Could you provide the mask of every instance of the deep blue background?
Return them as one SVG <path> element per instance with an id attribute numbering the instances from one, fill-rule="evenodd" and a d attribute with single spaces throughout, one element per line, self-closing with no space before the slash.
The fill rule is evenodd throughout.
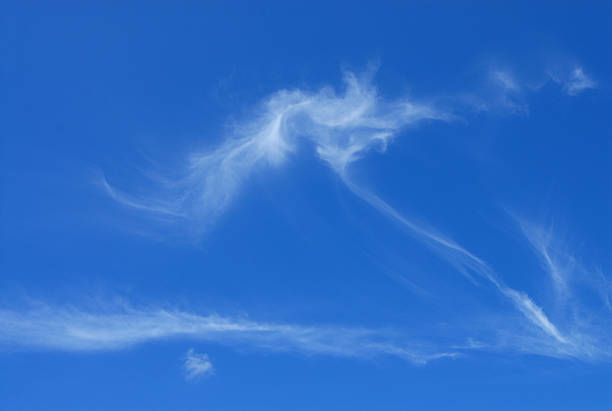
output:
<path id="1" fill-rule="evenodd" d="M 383 154 L 373 154 L 355 171 L 400 210 L 433 223 L 496 266 L 509 284 L 545 300 L 535 258 L 512 230 L 504 206 L 545 221 L 552 216 L 563 225 L 579 256 L 605 269 L 612 267 L 610 229 L 611 52 L 610 3 L 515 2 L 450 5 L 442 2 L 378 3 L 358 8 L 354 2 L 285 4 L 280 3 L 148 2 L 123 4 L 106 2 L 14 2 L 3 6 L 0 37 L 1 182 L 0 297 L 7 303 L 29 298 L 59 303 L 119 295 L 136 304 L 154 302 L 230 314 L 247 312 L 252 319 L 284 322 L 400 327 L 427 338 L 432 329 L 411 327 L 442 319 L 454 324 L 500 303 L 496 296 L 476 288 L 348 192 L 329 169 L 313 156 L 297 156 L 287 167 L 254 177 L 229 210 L 199 242 L 167 240 L 145 219 L 116 205 L 93 183 L 100 170 L 117 186 L 127 186 L 147 158 L 176 165 L 191 148 L 211 147 L 222 140 L 226 125 L 244 116 L 263 97 L 283 87 L 313 90 L 328 84 L 341 88 L 341 69 L 361 70 L 373 61 L 381 64 L 375 80 L 382 95 L 428 98 L 479 89 L 490 65 L 508 66 L 527 81 L 543 79 L 549 66 L 581 64 L 598 81 L 598 89 L 571 98 L 552 82 L 527 96 L 529 114 L 473 113 L 459 122 L 434 124 L 407 131 Z M 476 354 L 417 367 L 393 358 L 362 360 L 265 353 L 194 342 L 170 341 L 152 343 L 117 352 L 75 353 L 7 351 L 0 352 L 0 408 L 5 410 L 98 409 L 460 409 L 607 410 L 612 408 L 612 368 L 607 364 L 591 364 L 510 353 Z M 212 378 L 185 383 L 179 357 L 191 346 L 209 354 L 218 372 Z M 400 274 L 444 298 L 432 301 L 401 286 L 392 274 Z"/>

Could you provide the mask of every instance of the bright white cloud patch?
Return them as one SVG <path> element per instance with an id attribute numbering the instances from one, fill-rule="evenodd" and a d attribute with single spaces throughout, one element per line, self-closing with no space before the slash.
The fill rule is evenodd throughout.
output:
<path id="1" fill-rule="evenodd" d="M 215 371 L 213 365 L 209 359 L 208 355 L 204 353 L 196 353 L 193 349 L 189 349 L 186 354 L 184 359 L 183 366 L 187 380 L 193 379 L 197 377 L 204 377 L 213 375 Z"/>

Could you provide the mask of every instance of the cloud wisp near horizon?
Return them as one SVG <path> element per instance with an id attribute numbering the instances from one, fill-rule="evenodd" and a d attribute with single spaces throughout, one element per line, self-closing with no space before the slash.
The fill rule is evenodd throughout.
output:
<path id="1" fill-rule="evenodd" d="M 104 309 L 86 310 L 72 306 L 53 306 L 37 303 L 19 311 L 0 309 L 0 344 L 13 347 L 24 347 L 68 351 L 97 351 L 122 349 L 147 342 L 180 338 L 272 352 L 292 352 L 308 355 L 323 355 L 339 357 L 370 358 L 386 355 L 400 358 L 415 364 L 423 364 L 433 359 L 457 356 L 457 351 L 436 352 L 437 347 L 428 347 L 424 344 L 411 344 L 388 330 L 379 330 L 333 326 L 310 326 L 254 321 L 239 317 L 222 316 L 215 314 L 205 315 L 174 309 L 152 308 L 136 308 L 123 304 L 105 305 Z M 202 359 L 187 356 L 186 363 L 189 372 L 211 367 L 200 364 Z"/>
<path id="2" fill-rule="evenodd" d="M 569 357 L 590 360 L 610 357 L 609 334 L 601 328 L 580 325 L 574 312 L 552 318 L 526 292 L 510 287 L 498 272 L 483 259 L 440 232 L 409 219 L 372 191 L 361 185 L 351 173 L 351 166 L 374 150 L 384 152 L 389 144 L 407 128 L 434 121 L 452 121 L 462 116 L 431 103 L 405 98 L 389 100 L 382 97 L 372 83 L 372 73 L 357 75 L 347 72 L 344 77 L 345 87 L 343 94 L 327 87 L 315 92 L 296 90 L 281 90 L 264 99 L 254 116 L 235 128 L 234 133 L 212 151 L 191 154 L 186 171 L 176 180 L 156 180 L 160 188 L 147 195 L 130 195 L 103 179 L 101 185 L 109 196 L 122 205 L 155 216 L 161 216 L 180 225 L 187 221 L 198 226 L 198 233 L 207 230 L 232 203 L 250 175 L 256 171 L 277 168 L 308 149 L 330 168 L 349 191 L 402 228 L 465 276 L 482 280 L 521 314 L 524 321 L 521 335 L 497 341 L 503 333 L 512 334 L 512 330 L 503 327 L 478 348 L 499 349 L 504 348 L 556 357 Z M 80 309 L 48 308 L 25 312 L 0 311 L 0 321 L 7 330 L 0 337 L 6 341 L 50 348 L 82 350 L 111 349 L 151 340 L 181 336 L 216 341 L 231 341 L 276 351 L 290 351 L 351 357 L 391 355 L 421 364 L 433 358 L 455 356 L 456 352 L 437 346 L 429 352 L 413 351 L 385 340 L 379 341 L 371 330 L 362 330 L 266 324 L 215 316 L 203 316 L 177 311 L 129 309 L 115 314 L 89 313 Z M 568 266 L 561 266 L 551 253 L 544 237 L 525 223 L 518 222 L 528 242 L 540 257 L 561 301 L 569 295 Z M 491 75 L 501 91 L 496 95 L 497 103 L 515 114 L 524 112 L 511 96 L 521 93 L 521 85 L 508 72 L 494 71 Z M 596 85 L 579 67 L 564 81 L 557 81 L 570 96 Z"/>

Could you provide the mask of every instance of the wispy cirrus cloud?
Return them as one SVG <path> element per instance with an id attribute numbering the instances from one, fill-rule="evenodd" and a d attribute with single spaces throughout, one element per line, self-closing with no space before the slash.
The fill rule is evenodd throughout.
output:
<path id="1" fill-rule="evenodd" d="M 525 293 L 514 289 L 506 285 L 497 274 L 487 263 L 452 240 L 444 236 L 410 221 L 379 197 L 353 183 L 345 177 L 346 184 L 354 193 L 385 215 L 402 226 L 408 228 L 417 238 L 430 247 L 462 273 L 468 275 L 472 273 L 477 275 L 495 287 L 499 293 L 513 303 L 518 310 L 531 322 L 559 343 L 563 344 L 568 343 L 566 339 L 553 323 L 549 319 L 541 308 Z"/>
<path id="2" fill-rule="evenodd" d="M 488 263 L 447 236 L 430 227 L 407 218 L 373 192 L 364 188 L 352 176 L 350 167 L 373 150 L 384 151 L 390 142 L 406 128 L 429 121 L 453 121 L 455 115 L 434 105 L 405 98 L 387 100 L 381 97 L 372 83 L 371 72 L 361 76 L 345 73 L 345 91 L 339 93 L 328 87 L 315 92 L 297 90 L 281 90 L 265 99 L 254 116 L 235 128 L 233 133 L 217 148 L 209 152 L 192 154 L 182 177 L 173 182 L 160 184 L 165 190 L 155 190 L 151 196 L 130 197 L 104 181 L 103 185 L 111 197 L 123 205 L 149 213 L 185 220 L 205 230 L 228 208 L 249 177 L 256 171 L 280 167 L 307 146 L 311 147 L 321 161 L 329 166 L 350 191 L 400 226 L 409 230 L 412 235 L 439 255 L 468 278 L 476 277 L 486 281 L 503 298 L 512 304 L 530 326 L 534 326 L 554 349 L 555 353 L 564 352 L 579 356 L 578 336 L 568 329 L 562 330 L 527 293 L 510 287 Z M 524 86 L 508 71 L 497 70 L 491 73 L 491 80 L 498 91 L 495 104 L 519 109 Z M 563 288 L 563 274 L 548 251 L 541 255 L 559 289 Z M 530 241 L 538 246 L 533 234 Z"/>
<path id="3" fill-rule="evenodd" d="M 597 84 L 590 76 L 585 73 L 583 67 L 577 66 L 568 73 L 565 73 L 550 75 L 554 82 L 558 82 L 566 93 L 571 96 L 575 96 L 589 89 L 593 89 L 597 88 Z"/>
<path id="4" fill-rule="evenodd" d="M 442 338 L 416 339 L 405 332 L 413 326 L 405 323 L 395 329 L 387 328 L 379 329 L 347 327 L 336 325 L 306 325 L 255 321 L 244 318 L 201 313 L 165 308 L 135 308 L 127 304 L 104 304 L 95 308 L 83 308 L 36 303 L 25 307 L 0 310 L 0 348 L 36 350 L 55 350 L 73 352 L 92 352 L 125 349 L 142 344 L 172 340 L 198 342 L 231 347 L 242 350 L 270 353 L 292 353 L 310 356 L 326 356 L 367 360 L 382 357 L 396 358 L 417 365 L 423 365 L 433 360 L 458 357 L 474 351 L 508 351 L 562 358 L 572 358 L 590 361 L 608 360 L 612 354 L 608 340 L 594 333 L 593 329 L 570 328 L 566 333 L 550 338 L 557 332 L 554 328 L 546 329 L 547 320 L 535 305 L 519 293 L 509 289 L 527 310 L 526 315 L 537 317 L 532 323 L 521 321 L 514 315 L 494 315 L 490 321 L 461 324 Z M 189 350 L 183 359 L 183 366 L 187 379 L 214 374 L 214 367 L 207 355 Z"/>
<path id="5" fill-rule="evenodd" d="M 472 90 L 461 94 L 451 106 L 458 107 L 465 104 L 478 112 L 499 112 L 514 115 L 525 115 L 529 113 L 529 96 L 539 92 L 543 87 L 552 83 L 558 85 L 561 91 L 574 98 L 586 90 L 597 88 L 597 82 L 579 65 L 570 66 L 563 64 L 547 71 L 537 70 L 535 74 L 528 76 L 517 74 L 513 68 L 507 65 L 491 64 L 485 71 L 484 80 L 481 85 Z"/>
<path id="6" fill-rule="evenodd" d="M 531 247 L 541 261 L 542 266 L 549 277 L 559 298 L 566 299 L 569 292 L 568 281 L 568 277 L 575 264 L 575 259 L 571 256 L 561 253 L 554 249 L 553 244 L 553 229 L 547 228 L 529 222 L 514 215 L 514 218 Z M 558 261 L 561 259 L 565 261 Z"/>
<path id="7" fill-rule="evenodd" d="M 612 352 L 612 333 L 606 325 L 612 320 L 610 312 L 609 287 L 607 277 L 600 268 L 590 269 L 583 264 L 551 224 L 541 224 L 530 221 L 515 214 L 511 214 L 520 228 L 531 249 L 540 261 L 542 270 L 546 273 L 553 290 L 552 303 L 558 322 L 565 331 L 566 346 L 557 349 L 582 352 L 585 357 L 592 358 L 599 356 L 609 357 Z"/>
<path id="8" fill-rule="evenodd" d="M 292 155 L 310 143 L 317 155 L 338 173 L 343 173 L 348 166 L 364 156 L 368 151 L 375 149 L 384 151 L 389 141 L 407 126 L 430 120 L 450 120 L 453 116 L 429 104 L 405 98 L 389 101 L 380 96 L 371 81 L 371 72 L 360 76 L 347 72 L 344 77 L 345 91 L 339 94 L 329 87 L 315 92 L 296 90 L 281 90 L 266 98 L 259 106 L 254 117 L 237 126 L 221 145 L 212 151 L 191 154 L 181 177 L 169 182 L 158 180 L 150 195 L 133 196 L 112 185 L 105 179 L 100 183 L 109 196 L 124 206 L 153 214 L 190 219 L 190 227 L 197 226 L 202 230 L 208 228 L 231 203 L 249 176 L 257 170 L 276 168 L 287 162 Z"/>
<path id="9" fill-rule="evenodd" d="M 236 125 L 216 149 L 190 153 L 183 167 L 175 173 L 180 177 L 169 179 L 150 174 L 150 191 L 141 188 L 136 195 L 113 185 L 102 176 L 100 186 L 115 201 L 129 208 L 186 222 L 190 228 L 196 227 L 201 231 L 208 229 L 231 204 L 249 177 L 257 171 L 278 168 L 309 147 L 313 148 L 316 155 L 340 175 L 344 175 L 350 166 L 373 150 L 384 152 L 391 141 L 410 127 L 433 121 L 452 121 L 462 117 L 459 102 L 442 105 L 406 97 L 390 100 L 380 95 L 373 83 L 373 72 L 369 71 L 359 75 L 349 72 L 344 73 L 344 89 L 341 93 L 328 86 L 315 91 L 282 89 L 263 99 L 253 110 L 254 114 Z M 466 95 L 468 104 L 478 106 L 481 111 L 498 108 L 515 113 L 527 113 L 524 94 L 542 87 L 525 84 L 508 68 L 490 67 L 486 84 L 480 92 Z M 562 86 L 573 96 L 583 89 L 595 87 L 595 83 L 578 67 L 568 76 L 548 75 Z"/>
<path id="10" fill-rule="evenodd" d="M 392 356 L 417 364 L 424 364 L 433 359 L 457 356 L 453 350 L 437 351 L 435 347 L 428 348 L 423 344 L 404 340 L 390 331 L 336 326 L 310 326 L 254 321 L 242 318 L 226 317 L 215 314 L 205 315 L 173 309 L 144 308 L 139 310 L 125 304 L 87 310 L 74 307 L 45 305 L 38 303 L 28 308 L 7 310 L 0 310 L 0 344 L 10 347 L 15 347 L 75 351 L 117 350 L 148 342 L 172 339 L 193 340 L 270 352 L 292 352 L 307 355 L 323 355 L 354 358 L 371 358 L 379 356 Z M 186 364 L 193 371 L 202 370 L 208 367 L 202 357 L 187 356 Z"/>
<path id="11" fill-rule="evenodd" d="M 298 146 L 298 139 L 306 139 L 314 144 L 317 155 L 333 169 L 352 192 L 393 220 L 408 228 L 421 240 L 438 250 L 464 273 L 471 271 L 480 275 L 494 285 L 505 297 L 509 298 L 526 317 L 562 343 L 563 338 L 541 309 L 524 294 L 508 288 L 483 261 L 454 242 L 410 221 L 377 196 L 363 189 L 349 177 L 349 166 L 361 158 L 371 149 L 385 150 L 389 141 L 405 126 L 428 120 L 448 120 L 453 117 L 431 106 L 402 99 L 395 101 L 386 101 L 378 95 L 369 76 L 358 77 L 349 72 L 345 75 L 346 91 L 341 96 L 328 88 L 315 93 L 281 90 L 266 100 L 262 114 L 239 130 L 239 138 L 231 138 L 213 152 L 192 157 L 189 175 L 177 185 L 185 187 L 173 206 L 168 208 L 175 214 L 199 216 L 201 221 L 215 218 L 228 204 L 247 176 L 256 167 L 280 165 Z M 149 211 L 166 213 L 166 208 L 159 207 L 160 199 L 142 204 L 136 200 L 114 193 L 114 198 L 126 205 Z M 518 87 L 510 77 L 500 72 L 497 76 L 504 88 L 513 90 Z M 165 199 L 162 203 L 169 204 L 171 200 Z M 109 192 L 114 192 L 106 182 Z"/>
<path id="12" fill-rule="evenodd" d="M 481 98 L 481 106 L 486 109 L 496 108 L 514 114 L 524 114 L 528 113 L 529 109 L 524 97 L 525 87 L 513 73 L 509 69 L 494 68 L 489 71 L 489 80 L 487 86 L 488 91 L 485 95 L 484 102 Z"/>

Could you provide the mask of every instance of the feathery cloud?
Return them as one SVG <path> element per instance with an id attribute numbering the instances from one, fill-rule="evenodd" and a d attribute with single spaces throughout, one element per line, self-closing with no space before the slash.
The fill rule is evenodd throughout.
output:
<path id="1" fill-rule="evenodd" d="M 570 96 L 574 96 L 579 94 L 585 90 L 590 89 L 596 88 L 597 85 L 595 81 L 585 74 L 582 67 L 576 67 L 571 73 L 571 74 L 563 83 L 563 88 Z"/>
<path id="2" fill-rule="evenodd" d="M 553 238 L 553 234 L 552 230 L 544 228 L 513 215 L 523 234 L 528 241 L 533 250 L 540 259 L 543 267 L 548 274 L 554 286 L 555 291 L 558 296 L 565 299 L 569 293 L 568 282 L 568 277 L 573 267 L 575 260 L 569 256 L 565 255 L 565 261 L 560 263 L 559 259 L 563 258 L 562 254 L 553 249 L 552 244 Z"/>
<path id="3" fill-rule="evenodd" d="M 350 166 L 374 149 L 384 151 L 391 140 L 407 126 L 433 120 L 448 121 L 455 119 L 453 115 L 432 105 L 413 101 L 406 98 L 390 101 L 381 97 L 371 82 L 371 75 L 358 76 L 347 72 L 344 77 L 346 88 L 340 95 L 328 87 L 315 92 L 296 90 L 281 90 L 265 100 L 254 117 L 240 126 L 216 149 L 206 153 L 193 153 L 183 177 L 168 186 L 170 190 L 147 197 L 133 198 L 119 191 L 104 181 L 104 187 L 113 198 L 126 206 L 151 213 L 192 220 L 203 229 L 210 225 L 231 203 L 250 175 L 256 170 L 280 167 L 307 144 L 311 145 L 319 158 L 333 170 L 350 191 L 387 217 L 410 231 L 416 238 L 429 247 L 468 278 L 474 275 L 485 280 L 525 318 L 531 326 L 535 326 L 555 347 L 554 352 L 579 353 L 579 348 L 575 348 L 578 335 L 570 335 L 572 330 L 561 331 L 538 304 L 524 292 L 509 287 L 495 270 L 483 260 L 451 239 L 435 230 L 408 219 L 375 194 L 363 188 L 351 177 Z M 506 71 L 496 71 L 491 75 L 501 93 L 501 102 L 507 107 L 520 108 L 515 97 L 520 95 L 522 89 L 517 80 Z M 560 290 L 564 288 L 564 276 L 538 235 L 530 234 L 529 238 L 533 246 L 539 249 L 551 275 Z M 585 78 L 581 70 L 574 73 L 575 87 Z"/>
<path id="4" fill-rule="evenodd" d="M 520 228 L 531 249 L 540 260 L 541 266 L 551 282 L 554 291 L 553 300 L 557 312 L 558 322 L 567 331 L 562 337 L 565 344 L 556 348 L 561 351 L 580 353 L 584 358 L 592 358 L 600 356 L 609 357 L 612 349 L 612 333 L 606 326 L 602 326 L 610 321 L 610 307 L 608 283 L 606 276 L 601 269 L 587 269 L 561 240 L 551 225 L 536 224 L 510 213 Z"/>
<path id="5" fill-rule="evenodd" d="M 28 309 L 16 310 L 0 310 L 0 342 L 5 346 L 73 351 L 117 350 L 152 341 L 176 338 L 202 341 L 274 352 L 292 352 L 310 355 L 325 355 L 341 357 L 370 358 L 384 355 L 397 357 L 415 364 L 423 364 L 433 359 L 457 356 L 453 351 L 439 352 L 432 348 L 428 349 L 422 344 L 395 341 L 395 335 L 389 331 L 331 326 L 325 327 L 257 322 L 239 318 L 225 317 L 214 314 L 204 315 L 176 310 L 154 309 L 137 309 L 124 305 L 107 307 L 102 310 L 84 310 L 73 307 L 57 307 L 41 304 Z"/>
<path id="6" fill-rule="evenodd" d="M 425 228 L 407 219 L 387 203 L 374 194 L 363 189 L 344 177 L 346 184 L 354 193 L 389 218 L 410 230 L 417 238 L 430 247 L 462 273 L 467 275 L 473 273 L 486 280 L 498 290 L 501 294 L 512 302 L 516 307 L 528 320 L 554 339 L 559 343 L 563 344 L 567 342 L 555 325 L 550 321 L 541 308 L 534 303 L 527 294 L 513 289 L 505 284 L 488 264 L 452 240 Z"/>
<path id="7" fill-rule="evenodd" d="M 387 143 L 406 126 L 427 120 L 450 120 L 452 116 L 427 104 L 409 100 L 405 98 L 393 101 L 388 101 L 380 97 L 372 84 L 370 74 L 358 76 L 352 73 L 344 73 L 345 91 L 339 94 L 330 88 L 324 88 L 316 92 L 309 92 L 298 90 L 280 90 L 264 100 L 254 118 L 235 128 L 233 133 L 217 148 L 209 152 L 192 154 L 181 177 L 172 182 L 160 182 L 149 196 L 130 196 L 104 180 L 101 185 L 113 199 L 124 206 L 155 214 L 191 219 L 204 231 L 229 206 L 249 176 L 257 170 L 280 167 L 305 143 L 310 143 L 319 157 L 338 173 L 343 174 L 347 167 L 362 157 L 371 149 L 385 150 Z"/>

